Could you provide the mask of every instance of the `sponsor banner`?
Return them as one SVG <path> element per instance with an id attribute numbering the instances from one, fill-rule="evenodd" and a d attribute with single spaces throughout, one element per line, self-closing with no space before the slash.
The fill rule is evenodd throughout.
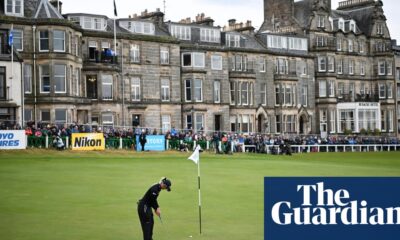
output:
<path id="1" fill-rule="evenodd" d="M 146 139 L 147 141 L 145 145 L 145 151 L 165 151 L 166 142 L 165 137 L 164 135 L 146 135 Z M 139 135 L 137 135 L 136 138 L 136 149 L 137 151 L 141 151 L 141 146 L 139 140 Z"/>
<path id="2" fill-rule="evenodd" d="M 26 149 L 27 145 L 25 131 L 23 130 L 0 130 L 0 150 L 7 149 Z"/>
<path id="3" fill-rule="evenodd" d="M 101 133 L 73 133 L 72 136 L 72 150 L 80 150 L 84 151 L 99 150 L 105 150 L 105 142 L 104 135 Z"/>
<path id="4" fill-rule="evenodd" d="M 264 181 L 264 240 L 291 240 L 296 239 L 319 240 L 353 240 L 357 239 L 376 240 L 398 240 L 400 235 L 400 177 L 354 178 L 349 177 L 315 178 L 310 177 L 290 178 L 266 177 Z"/>

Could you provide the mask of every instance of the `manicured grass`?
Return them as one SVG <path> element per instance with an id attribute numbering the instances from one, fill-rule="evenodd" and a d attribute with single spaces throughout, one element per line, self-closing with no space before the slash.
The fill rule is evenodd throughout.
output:
<path id="1" fill-rule="evenodd" d="M 201 158 L 203 214 L 203 235 L 199 235 L 198 225 L 197 188 L 197 166 L 191 161 L 187 160 L 189 153 L 140 153 L 124 151 L 82 152 L 39 150 L 0 151 L 0 239 L 11 240 L 27 239 L 32 240 L 109 240 L 142 239 L 140 224 L 137 217 L 136 202 L 143 195 L 150 185 L 159 180 L 161 176 L 168 176 L 172 181 L 172 192 L 162 192 L 159 198 L 164 224 L 155 218 L 155 240 L 207 239 L 214 240 L 263 240 L 263 176 L 400 176 L 400 153 L 357 153 L 309 154 L 289 156 L 254 155 L 249 154 L 219 155 L 202 153 Z"/>

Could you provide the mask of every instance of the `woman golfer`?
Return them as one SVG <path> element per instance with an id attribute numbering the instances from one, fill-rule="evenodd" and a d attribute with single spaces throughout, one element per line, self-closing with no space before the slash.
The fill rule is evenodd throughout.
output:
<path id="1" fill-rule="evenodd" d="M 140 220 L 143 233 L 143 240 L 152 240 L 154 221 L 152 210 L 152 207 L 155 211 L 155 214 L 160 217 L 161 215 L 161 211 L 158 204 L 157 199 L 161 190 L 163 189 L 167 189 L 167 191 L 171 191 L 171 181 L 165 177 L 160 180 L 160 182 L 150 187 L 143 197 L 143 198 L 138 201 L 138 213 Z"/>

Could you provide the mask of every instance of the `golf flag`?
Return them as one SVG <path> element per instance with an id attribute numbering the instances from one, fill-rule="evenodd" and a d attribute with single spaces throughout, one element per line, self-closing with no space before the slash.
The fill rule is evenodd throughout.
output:
<path id="1" fill-rule="evenodd" d="M 200 145 L 197 145 L 193 153 L 188 159 L 193 161 L 194 163 L 198 164 L 199 160 L 199 156 L 200 152 L 199 154 L 200 149 Z"/>
<path id="2" fill-rule="evenodd" d="M 13 45 L 13 35 L 12 31 L 10 31 L 8 41 L 8 45 L 11 46 Z"/>
<path id="3" fill-rule="evenodd" d="M 113 1 L 114 5 L 114 16 L 119 16 L 117 14 L 117 10 L 115 0 Z"/>

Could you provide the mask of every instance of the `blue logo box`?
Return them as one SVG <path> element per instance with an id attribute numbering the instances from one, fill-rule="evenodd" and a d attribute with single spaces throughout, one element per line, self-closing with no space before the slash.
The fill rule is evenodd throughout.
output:
<path id="1" fill-rule="evenodd" d="M 290 177 L 265 177 L 264 182 L 264 240 L 271 240 L 396 240 L 400 240 L 400 177 Z"/>

